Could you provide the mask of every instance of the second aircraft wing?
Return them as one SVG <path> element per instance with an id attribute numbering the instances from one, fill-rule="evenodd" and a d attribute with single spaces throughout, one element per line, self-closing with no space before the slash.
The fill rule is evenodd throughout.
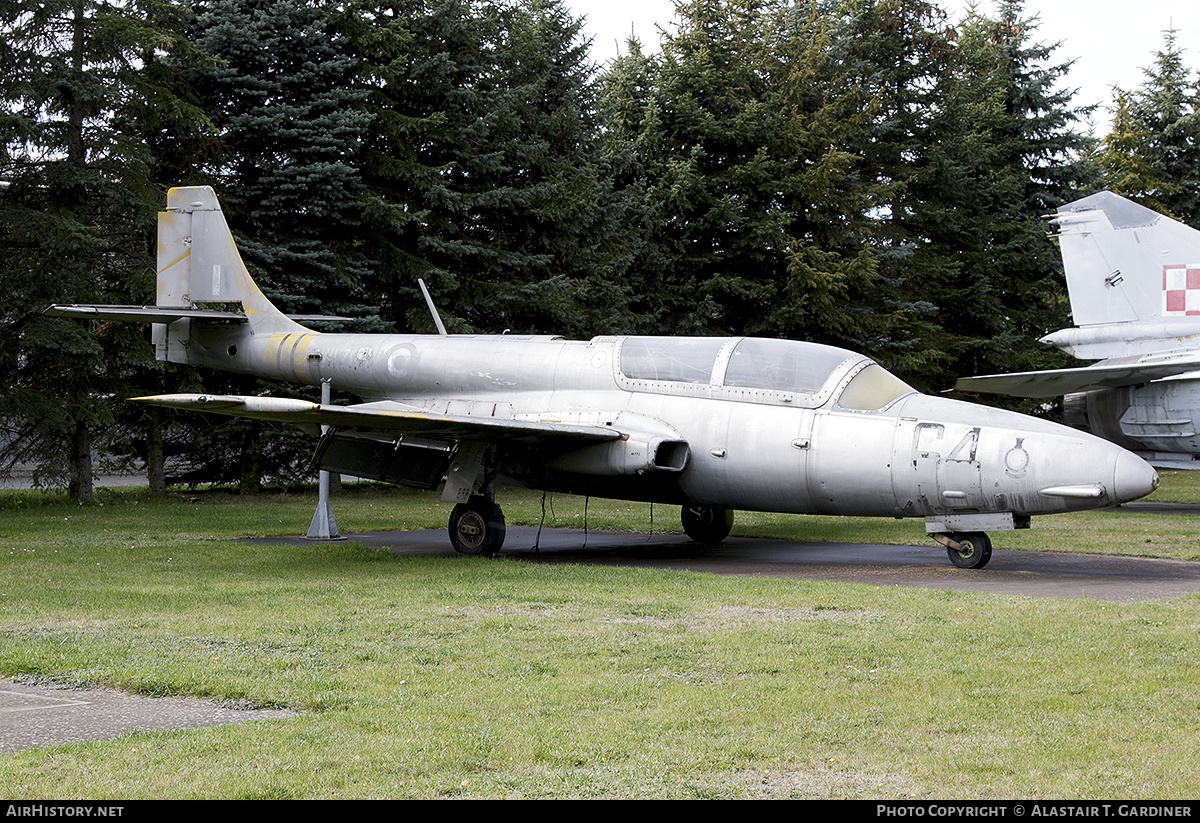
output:
<path id="1" fill-rule="evenodd" d="M 1003 394 L 1017 397 L 1036 398 L 1048 398 L 1078 392 L 1142 384 L 1164 378 L 1200 370 L 1200 354 L 1190 352 L 1185 356 L 1132 358 L 1105 361 L 1085 367 L 958 378 L 954 388 L 959 391 Z"/>

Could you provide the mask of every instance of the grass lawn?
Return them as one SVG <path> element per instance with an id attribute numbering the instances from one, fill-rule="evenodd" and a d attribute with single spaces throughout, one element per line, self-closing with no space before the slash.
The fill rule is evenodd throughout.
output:
<path id="1" fill-rule="evenodd" d="M 1200 596 L 1131 604 L 463 558 L 401 558 L 352 543 L 256 546 L 235 537 L 303 533 L 313 512 L 314 493 L 242 497 L 214 490 L 150 500 L 143 491 L 108 490 L 91 506 L 70 505 L 59 494 L 0 492 L 0 675 L 32 682 L 110 685 L 149 695 L 177 694 L 301 712 L 294 718 L 184 731 L 130 734 L 114 740 L 0 755 L 0 796 L 7 798 L 455 798 L 546 797 L 757 798 L 1192 798 L 1200 796 Z M 1200 559 L 1200 518 L 1112 511 L 1035 519 L 1033 530 L 993 535 L 996 546 Z M 448 510 L 434 495 L 363 486 L 335 497 L 334 510 L 342 532 L 445 527 Z M 922 522 L 739 514 L 735 534 L 925 544 Z M 588 528 L 644 529 L 650 524 L 650 507 L 592 500 Z M 1200 502 L 1200 473 L 1167 473 L 1156 499 Z M 540 494 L 504 493 L 507 522 L 536 524 L 542 513 Z M 582 502 L 555 497 L 551 525 L 579 525 Z M 655 507 L 654 531 L 678 530 L 676 509 Z"/>

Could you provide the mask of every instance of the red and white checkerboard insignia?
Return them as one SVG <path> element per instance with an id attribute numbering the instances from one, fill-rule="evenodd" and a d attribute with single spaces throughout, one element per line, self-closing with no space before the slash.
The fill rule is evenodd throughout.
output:
<path id="1" fill-rule="evenodd" d="M 1162 315 L 1167 316 L 1183 316 L 1200 315 L 1200 264 L 1188 264 L 1186 265 L 1164 265 L 1163 270 L 1163 304 Z"/>

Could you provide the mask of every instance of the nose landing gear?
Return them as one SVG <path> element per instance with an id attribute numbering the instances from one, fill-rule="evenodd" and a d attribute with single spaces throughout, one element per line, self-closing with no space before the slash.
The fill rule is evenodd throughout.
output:
<path id="1" fill-rule="evenodd" d="M 734 520 L 734 510 L 714 506 L 684 505 L 681 511 L 681 521 L 686 534 L 695 542 L 713 544 L 722 542 L 730 533 Z"/>
<path id="2" fill-rule="evenodd" d="M 992 543 L 985 532 L 956 532 L 948 534 L 941 533 L 931 534 L 932 539 L 946 547 L 949 560 L 956 567 L 966 569 L 982 569 L 989 562 L 992 552 Z"/>

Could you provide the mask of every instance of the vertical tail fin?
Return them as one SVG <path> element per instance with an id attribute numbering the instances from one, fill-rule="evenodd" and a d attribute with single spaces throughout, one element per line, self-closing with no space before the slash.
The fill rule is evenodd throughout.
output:
<path id="1" fill-rule="evenodd" d="M 158 213 L 157 304 L 160 308 L 233 310 L 245 315 L 251 334 L 285 334 L 308 331 L 278 310 L 257 287 L 243 263 L 214 192 L 210 187 L 180 187 L 169 190 L 166 211 Z M 187 351 L 193 324 L 207 322 L 201 319 L 185 318 L 166 325 L 154 325 L 154 339 L 157 359 L 184 363 L 188 362 Z"/>
<path id="2" fill-rule="evenodd" d="M 1146 323 L 1195 317 L 1200 326 L 1200 232 L 1118 195 L 1105 191 L 1060 207 L 1055 220 L 1075 324 L 1080 327 L 1119 323 Z"/>

